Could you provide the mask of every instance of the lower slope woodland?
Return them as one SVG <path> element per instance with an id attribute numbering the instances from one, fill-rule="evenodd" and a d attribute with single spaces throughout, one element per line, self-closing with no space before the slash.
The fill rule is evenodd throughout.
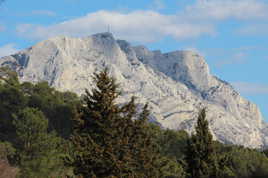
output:
<path id="1" fill-rule="evenodd" d="M 162 128 L 158 123 L 150 122 L 150 106 L 137 104 L 135 96 L 131 98 L 127 103 L 119 104 L 116 101 L 124 89 L 119 86 L 114 78 L 109 76 L 108 68 L 92 74 L 94 85 L 91 90 L 85 90 L 85 94 L 80 97 L 70 92 L 61 92 L 51 87 L 46 82 L 34 83 L 20 83 L 16 73 L 6 68 L 0 68 L 0 178 L 114 178 L 268 178 L 268 155 L 266 150 L 257 150 L 235 145 L 223 144 L 213 140 L 209 128 L 209 124 L 206 118 L 206 108 L 202 109 L 196 117 L 196 132 L 190 135 L 184 131 L 167 130 Z"/>

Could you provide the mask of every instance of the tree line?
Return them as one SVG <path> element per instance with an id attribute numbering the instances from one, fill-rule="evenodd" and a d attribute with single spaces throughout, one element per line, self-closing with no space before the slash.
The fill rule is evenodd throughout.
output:
<path id="1" fill-rule="evenodd" d="M 266 151 L 256 150 L 234 145 L 226 145 L 213 140 L 209 128 L 209 124 L 206 118 L 206 109 L 202 109 L 197 117 L 196 132 L 190 135 L 183 131 L 178 131 L 161 128 L 157 123 L 150 123 L 148 120 L 150 113 L 148 105 L 141 107 L 137 105 L 136 98 L 132 97 L 130 101 L 120 105 L 116 102 L 121 93 L 121 89 L 114 78 L 109 76 L 108 69 L 93 74 L 94 86 L 92 90 L 86 90 L 82 98 L 71 92 L 60 92 L 51 87 L 45 82 L 33 84 L 28 82 L 20 83 L 16 73 L 6 68 L 0 68 L 0 177 L 44 178 L 49 177 L 118 178 L 268 178 L 268 160 Z"/>

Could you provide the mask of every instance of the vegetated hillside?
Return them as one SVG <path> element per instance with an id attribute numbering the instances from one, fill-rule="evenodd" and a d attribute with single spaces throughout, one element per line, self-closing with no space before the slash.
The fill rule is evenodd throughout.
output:
<path id="1" fill-rule="evenodd" d="M 252 147 L 259 148 L 267 146 L 268 142 L 268 135 L 264 131 L 267 127 L 257 106 L 243 98 L 235 91 L 231 85 L 210 74 L 208 66 L 204 58 L 195 52 L 189 51 L 177 51 L 163 54 L 159 51 L 151 51 L 143 46 L 132 47 L 128 42 L 121 40 L 117 40 L 109 33 L 103 33 L 83 38 L 59 37 L 54 38 L 43 41 L 30 48 L 9 56 L 0 59 L 0 66 L 8 66 L 18 73 L 20 81 L 27 81 L 31 82 L 46 81 L 52 86 L 61 91 L 71 91 L 79 94 L 83 94 L 85 88 L 92 88 L 92 82 L 91 77 L 94 71 L 98 71 L 107 66 L 110 70 L 112 75 L 116 78 L 124 90 L 122 96 L 118 102 L 126 102 L 130 97 L 134 95 L 138 97 L 141 104 L 148 102 L 152 111 L 151 120 L 158 122 L 165 128 L 176 129 L 184 129 L 190 132 L 194 130 L 195 119 L 200 108 L 204 107 L 208 108 L 208 119 L 214 138 L 225 143 L 230 143 Z"/>
<path id="2" fill-rule="evenodd" d="M 98 72 L 94 74 L 94 87 L 81 98 L 70 92 L 60 92 L 51 87 L 45 82 L 33 84 L 28 82 L 19 83 L 16 73 L 4 68 L 0 68 L 0 176 L 9 177 L 45 178 L 50 177 L 122 177 L 147 178 L 268 178 L 268 164 L 267 151 L 260 151 L 233 145 L 225 145 L 212 140 L 212 136 L 209 130 L 209 124 L 206 118 L 206 110 L 202 109 L 197 118 L 196 134 L 190 136 L 184 131 L 167 130 L 148 122 L 149 111 L 146 105 L 141 109 L 136 103 L 136 99 L 132 98 L 124 104 L 117 104 L 116 100 L 120 95 L 120 91 L 125 88 L 119 88 L 114 79 L 108 76 L 107 71 Z"/>

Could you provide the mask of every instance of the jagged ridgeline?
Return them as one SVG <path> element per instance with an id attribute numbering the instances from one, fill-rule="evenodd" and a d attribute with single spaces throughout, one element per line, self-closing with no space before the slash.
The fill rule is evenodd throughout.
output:
<path id="1" fill-rule="evenodd" d="M 260 148 L 268 145 L 268 135 L 263 131 L 267 130 L 267 124 L 265 123 L 257 106 L 243 98 L 235 91 L 231 85 L 210 74 L 208 66 L 204 58 L 195 52 L 189 51 L 176 51 L 164 54 L 159 51 L 151 51 L 143 46 L 131 46 L 128 42 L 121 40 L 115 40 L 111 33 L 102 33 L 83 38 L 57 37 L 43 41 L 30 48 L 0 59 L 0 65 L 9 67 L 18 73 L 20 81 L 27 81 L 31 82 L 46 81 L 52 86 L 61 91 L 71 91 L 79 94 L 83 94 L 85 88 L 92 89 L 92 75 L 94 71 L 99 71 L 105 67 L 109 68 L 111 73 L 117 80 L 123 90 L 122 97 L 117 101 L 122 103 L 128 101 L 133 94 L 138 97 L 141 104 L 148 102 L 152 110 L 151 120 L 155 121 L 165 128 L 176 129 L 184 129 L 190 132 L 194 130 L 195 120 L 199 109 L 204 107 L 208 108 L 207 116 L 212 133 L 214 138 L 222 142 L 236 144 L 251 147 Z"/>

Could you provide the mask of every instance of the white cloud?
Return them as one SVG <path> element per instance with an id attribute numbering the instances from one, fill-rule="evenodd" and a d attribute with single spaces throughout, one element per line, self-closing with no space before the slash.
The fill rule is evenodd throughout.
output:
<path id="1" fill-rule="evenodd" d="M 184 15 L 188 18 L 196 19 L 215 20 L 222 20 L 229 19 L 229 18 L 241 20 L 254 19 L 264 18 L 268 17 L 268 5 L 261 0 L 197 0 L 195 4 L 189 6 L 185 8 Z"/>
<path id="2" fill-rule="evenodd" d="M 249 83 L 247 82 L 233 82 L 232 85 L 240 92 L 244 94 L 256 95 L 257 94 L 268 94 L 268 85 L 266 84 Z"/>
<path id="3" fill-rule="evenodd" d="M 47 26 L 28 24 L 22 24 L 17 26 L 17 30 L 18 34 L 24 37 L 34 39 L 44 39 L 58 35 L 77 36 L 85 36 L 101 32 L 106 31 L 108 26 L 110 26 L 114 35 L 119 38 L 137 42 L 151 42 L 160 40 L 166 37 L 171 37 L 175 39 L 195 38 L 204 35 L 216 35 L 215 29 L 218 22 L 230 19 L 245 20 L 259 20 L 268 18 L 268 4 L 261 0 L 196 0 L 193 4 L 187 6 L 179 12 L 175 14 L 164 14 L 151 10 L 126 12 L 106 11 L 97 11 L 78 18 L 64 21 L 60 23 Z M 157 10 L 164 7 L 163 0 L 154 0 L 152 7 Z M 42 14 L 53 15 L 53 13 L 42 11 L 38 13 Z"/>
<path id="4" fill-rule="evenodd" d="M 58 35 L 79 36 L 84 36 L 99 32 L 106 31 L 108 26 L 110 25 L 112 30 L 116 37 L 132 41 L 145 42 L 151 42 L 159 40 L 167 36 L 172 37 L 176 39 L 191 38 L 197 37 L 203 35 L 214 35 L 214 29 L 212 25 L 197 23 L 191 23 L 182 20 L 175 15 L 164 15 L 154 11 L 136 11 L 127 13 L 123 13 L 111 11 L 98 11 L 96 12 L 87 14 L 87 15 L 76 19 L 68 20 L 58 24 L 47 26 L 24 24 L 17 26 L 17 31 L 19 35 L 34 39 L 44 39 Z"/>
<path id="5" fill-rule="evenodd" d="M 15 53 L 19 50 L 17 49 L 16 49 L 14 44 L 7 44 L 3 46 L 0 46 L 0 57 L 2 57 L 10 55 Z"/>
<path id="6" fill-rule="evenodd" d="M 52 11 L 46 10 L 36 10 L 32 11 L 33 16 L 34 15 L 49 16 L 56 16 L 56 13 Z"/>

